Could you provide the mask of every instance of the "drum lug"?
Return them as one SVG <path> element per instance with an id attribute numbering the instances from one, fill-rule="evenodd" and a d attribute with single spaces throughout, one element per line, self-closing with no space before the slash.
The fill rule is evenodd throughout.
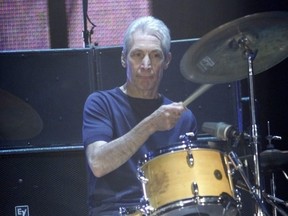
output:
<path id="1" fill-rule="evenodd" d="M 187 163 L 189 167 L 193 167 L 194 163 L 194 158 L 193 157 L 192 150 L 189 148 L 187 151 L 187 158 L 186 156 Z"/>
<path id="2" fill-rule="evenodd" d="M 192 192 L 196 198 L 197 197 L 199 196 L 199 191 L 198 184 L 195 182 L 193 182 L 191 187 L 192 191 Z"/>

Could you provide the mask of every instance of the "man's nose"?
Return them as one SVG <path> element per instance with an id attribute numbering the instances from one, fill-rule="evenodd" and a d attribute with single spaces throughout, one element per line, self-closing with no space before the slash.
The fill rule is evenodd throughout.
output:
<path id="1" fill-rule="evenodd" d="M 151 60 L 148 54 L 146 54 L 143 59 L 142 62 L 142 67 L 145 68 L 151 68 Z"/>

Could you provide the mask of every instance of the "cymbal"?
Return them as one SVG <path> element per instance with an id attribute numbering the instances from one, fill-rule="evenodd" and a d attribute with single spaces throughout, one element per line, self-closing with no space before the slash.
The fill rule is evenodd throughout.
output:
<path id="1" fill-rule="evenodd" d="M 279 63 L 288 57 L 288 45 L 287 41 L 288 35 L 288 12 L 265 12 L 248 15 L 222 25 L 203 36 L 187 50 L 180 62 L 180 69 L 183 76 L 187 79 L 194 82 L 212 84 L 223 83 L 240 80 L 248 77 L 248 64 L 247 49 L 243 48 L 248 48 L 257 55 L 253 61 L 253 73 L 257 74 L 267 70 L 273 66 Z"/>
<path id="2" fill-rule="evenodd" d="M 277 149 L 269 149 L 260 153 L 260 163 L 262 167 L 274 167 L 283 165 L 287 163 L 288 163 L 288 151 L 281 151 Z"/>
<path id="3" fill-rule="evenodd" d="M 0 90 L 0 102 L 1 100 L 0 107 L 0 140 L 19 140 L 31 138 L 35 136 L 40 133 L 43 127 L 42 120 L 36 111 L 27 103 L 23 101 L 19 98 L 15 96 L 4 90 Z"/>

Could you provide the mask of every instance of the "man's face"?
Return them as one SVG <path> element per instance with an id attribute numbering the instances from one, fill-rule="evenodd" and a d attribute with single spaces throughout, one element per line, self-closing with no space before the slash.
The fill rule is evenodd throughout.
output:
<path id="1" fill-rule="evenodd" d="M 154 36 L 144 34 L 140 32 L 136 32 L 134 35 L 131 49 L 127 55 L 126 65 L 127 69 L 127 83 L 133 90 L 141 92 L 157 92 L 163 74 L 163 70 L 167 68 L 170 58 L 169 54 L 169 60 L 165 60 L 164 56 L 159 39 Z"/>

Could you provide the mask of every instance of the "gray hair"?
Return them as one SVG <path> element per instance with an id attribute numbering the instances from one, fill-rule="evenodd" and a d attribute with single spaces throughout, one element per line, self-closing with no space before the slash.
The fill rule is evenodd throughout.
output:
<path id="1" fill-rule="evenodd" d="M 165 59 L 167 55 L 170 51 L 171 40 L 169 28 L 164 24 L 164 22 L 151 16 L 144 16 L 146 17 L 141 17 L 133 21 L 129 26 L 126 31 L 124 35 L 123 48 L 123 52 L 126 57 L 132 46 L 134 32 L 141 31 L 144 33 L 155 36 L 159 39 L 161 43 L 161 47 L 165 57 Z"/>

